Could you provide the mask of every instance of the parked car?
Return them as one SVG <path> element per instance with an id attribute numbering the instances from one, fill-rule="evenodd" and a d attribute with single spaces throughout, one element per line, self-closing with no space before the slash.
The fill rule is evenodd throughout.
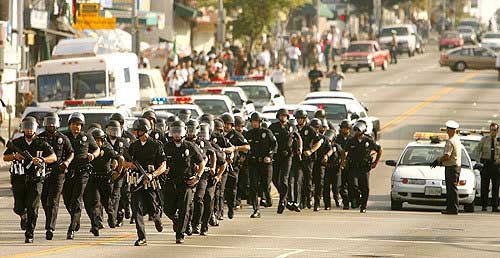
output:
<path id="1" fill-rule="evenodd" d="M 414 55 L 416 50 L 416 30 L 414 25 L 406 24 L 400 24 L 398 25 L 394 25 L 383 27 L 380 33 L 379 38 L 379 43 L 382 49 L 390 49 L 392 40 L 392 32 L 395 30 L 398 42 L 397 50 L 400 54 L 404 53 L 408 53 L 409 58 Z"/>
<path id="2" fill-rule="evenodd" d="M 474 31 L 477 36 L 477 40 L 480 41 L 481 41 L 482 37 L 483 29 L 480 22 L 475 19 L 463 19 L 458 23 L 457 27 L 464 26 L 472 27 Z"/>
<path id="3" fill-rule="evenodd" d="M 467 26 L 461 26 L 457 27 L 457 30 L 460 34 L 463 39 L 465 44 L 474 44 L 478 42 L 477 37 L 477 35 L 473 27 Z"/>
<path id="4" fill-rule="evenodd" d="M 498 32 L 488 32 L 484 34 L 481 41 L 481 46 L 486 47 L 498 52 L 499 50 L 500 52 L 500 33 Z"/>
<path id="5" fill-rule="evenodd" d="M 439 40 L 439 50 L 456 48 L 457 47 L 461 47 L 464 45 L 464 41 L 462 37 L 458 31 L 445 31 L 441 36 Z"/>
<path id="6" fill-rule="evenodd" d="M 360 68 L 367 68 L 372 72 L 376 67 L 380 67 L 384 70 L 387 70 L 388 62 L 390 58 L 390 54 L 388 50 L 382 50 L 379 45 L 376 41 L 353 41 L 347 50 L 342 56 L 341 62 L 341 66 L 342 72 L 346 72 L 350 68 L 354 68 L 358 72 Z"/>
<path id="7" fill-rule="evenodd" d="M 466 46 L 462 47 L 453 49 L 441 54 L 440 60 L 439 62 L 442 67 L 447 66 L 454 72 L 462 72 L 466 69 L 482 70 L 495 69 L 497 55 L 492 49 L 476 46 Z"/>

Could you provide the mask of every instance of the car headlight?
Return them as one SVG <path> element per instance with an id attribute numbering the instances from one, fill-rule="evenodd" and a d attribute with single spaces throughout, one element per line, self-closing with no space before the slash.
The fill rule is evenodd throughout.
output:
<path id="1" fill-rule="evenodd" d="M 406 178 L 402 178 L 402 183 L 405 184 L 420 185 L 424 185 L 426 184 L 426 180 L 424 179 L 416 179 Z"/>

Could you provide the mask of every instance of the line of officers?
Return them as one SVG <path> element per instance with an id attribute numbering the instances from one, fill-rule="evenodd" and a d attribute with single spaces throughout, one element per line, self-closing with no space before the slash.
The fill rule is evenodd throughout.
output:
<path id="1" fill-rule="evenodd" d="M 278 215 L 287 210 L 298 212 L 306 208 L 319 212 L 322 198 L 325 211 L 332 208 L 332 196 L 337 207 L 350 208 L 359 208 L 362 213 L 366 212 L 369 190 L 369 172 L 378 164 L 383 150 L 370 136 L 365 135 L 367 124 L 360 120 L 353 125 L 347 120 L 340 122 L 340 131 L 337 135 L 333 125 L 327 121 L 325 112 L 320 109 L 310 121 L 305 110 L 296 110 L 291 121 L 288 110 L 280 109 L 276 116 L 278 121 L 266 127 L 260 114 L 256 112 L 250 115 L 250 129 L 245 128 L 246 122 L 242 117 L 224 114 L 217 118 L 206 114 L 195 120 L 187 116 L 158 119 L 153 111 L 147 111 L 133 123 L 132 134 L 124 129 L 124 118 L 118 113 L 112 115 L 105 129 L 93 128 L 85 133 L 85 116 L 77 111 L 68 117 L 68 132 L 58 132 L 60 121 L 56 113 L 50 113 L 42 120 L 45 131 L 37 135 L 38 123 L 33 117 L 27 117 L 20 123 L 24 136 L 12 140 L 4 154 L 4 161 L 12 161 L 11 178 L 15 213 L 20 216 L 21 227 L 25 232 L 25 243 L 33 243 L 39 205 L 41 201 L 46 217 L 46 240 L 52 240 L 55 231 L 60 198 L 61 194 L 71 218 L 66 239 L 73 239 L 80 228 L 81 210 L 85 208 L 91 222 L 91 234 L 98 236 L 106 212 L 110 229 L 122 226 L 124 219 L 130 219 L 130 224 L 135 223 L 138 237 L 135 246 L 147 246 L 144 216 L 148 215 L 158 232 L 164 231 L 161 219 L 163 213 L 172 221 L 177 243 L 183 243 L 185 236 L 195 234 L 206 235 L 210 226 L 218 226 L 225 216 L 224 207 L 227 203 L 227 218 L 233 219 L 235 210 L 241 207 L 243 198 L 254 208 L 250 218 L 261 218 L 260 207 L 272 207 L 271 181 L 279 192 Z"/>

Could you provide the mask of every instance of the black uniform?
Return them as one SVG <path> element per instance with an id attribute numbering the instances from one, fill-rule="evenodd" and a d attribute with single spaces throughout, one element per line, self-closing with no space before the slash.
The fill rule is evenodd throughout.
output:
<path id="1" fill-rule="evenodd" d="M 353 201 L 352 199 L 348 199 L 354 196 L 353 191 L 354 191 L 353 186 L 354 185 L 349 183 L 353 181 L 348 179 L 350 178 L 349 173 L 348 166 L 346 166 L 341 172 L 340 194 L 343 202 L 344 208 L 348 208 L 349 207 L 349 203 Z M 345 151 L 347 147 L 350 136 L 346 137 L 342 136 L 344 135 L 338 134 L 335 140 L 335 143 L 339 144 L 341 147 L 343 151 Z"/>
<path id="2" fill-rule="evenodd" d="M 68 231 L 78 231 L 80 224 L 81 212 L 83 204 L 83 195 L 89 179 L 89 175 L 92 171 L 93 167 L 88 159 L 88 153 L 94 152 L 98 147 L 93 137 L 82 132 L 75 136 L 70 132 L 66 132 L 65 134 L 69 139 L 74 151 L 74 158 L 69 167 L 68 170 L 63 188 L 63 197 L 65 205 L 71 217 L 71 222 Z"/>
<path id="3" fill-rule="evenodd" d="M 126 176 L 123 176 L 114 182 L 113 182 L 111 195 L 110 200 L 113 211 L 115 213 L 115 217 L 117 221 L 117 226 L 119 221 L 123 220 L 124 216 L 124 213 L 120 206 L 120 202 L 122 195 L 122 188 L 127 187 L 123 184 L 126 183 Z M 108 136 L 107 140 L 111 145 L 116 153 L 123 156 L 125 150 L 128 146 L 123 138 L 117 138 L 112 141 Z"/>
<path id="4" fill-rule="evenodd" d="M 57 157 L 57 162 L 47 165 L 47 171 L 48 175 L 44 182 L 41 196 L 42 206 L 45 212 L 46 220 L 45 229 L 54 231 L 56 224 L 59 206 L 60 197 L 62 192 L 66 171 L 60 171 L 59 166 L 62 162 L 66 161 L 73 152 L 73 149 L 69 140 L 65 135 L 57 131 L 51 136 L 45 131 L 39 135 L 40 138 L 45 140 L 53 149 Z"/>
<path id="5" fill-rule="evenodd" d="M 293 151 L 293 145 L 294 139 L 298 139 L 300 136 L 296 127 L 288 123 L 283 125 L 279 122 L 275 122 L 268 128 L 272 131 L 277 142 L 277 151 L 274 157 L 273 168 L 273 183 L 278 190 L 280 198 L 279 197 L 279 202 L 282 206 L 285 204 L 289 189 L 289 181 L 290 171 L 292 163 Z"/>
<path id="6" fill-rule="evenodd" d="M 233 210 L 236 205 L 238 182 L 240 167 L 235 163 L 239 158 L 240 153 L 236 153 L 228 170 L 228 175 L 226 185 L 226 197 L 227 203 L 229 210 Z M 225 135 L 226 137 L 233 146 L 240 146 L 247 145 L 248 142 L 241 133 L 233 129 Z"/>
<path id="7" fill-rule="evenodd" d="M 339 198 L 341 179 L 341 166 L 343 149 L 339 144 L 335 142 L 331 142 L 330 145 L 333 153 L 328 160 L 327 165 L 325 169 L 325 174 L 323 195 L 323 199 L 325 208 L 331 208 L 331 197 L 330 192 L 332 192 L 336 205 L 339 206 Z"/>
<path id="8" fill-rule="evenodd" d="M 374 141 L 370 136 L 364 136 L 360 141 L 355 137 L 350 138 L 347 144 L 346 150 L 347 154 L 347 165 L 350 173 L 354 179 L 354 192 L 357 196 L 358 191 L 360 195 L 360 207 L 366 209 L 369 195 L 369 173 L 373 160 L 371 156 L 372 151 L 378 152 L 380 149 L 380 145 Z"/>
<path id="9" fill-rule="evenodd" d="M 302 178 L 303 179 L 301 187 L 301 197 L 299 201 L 301 208 L 307 207 L 310 208 L 310 206 L 312 195 L 312 182 L 313 167 L 314 161 L 316 154 L 314 153 L 308 157 L 304 155 L 301 156 L 301 160 L 295 167 L 294 165 L 294 170 L 300 170 L 295 172 L 297 178 Z M 311 150 L 312 148 L 320 139 L 318 135 L 312 127 L 306 124 L 303 128 L 299 128 L 299 132 L 301 136 L 303 143 L 303 151 Z M 295 180 L 297 185 L 298 181 L 299 180 Z M 298 173 L 303 173 L 299 176 Z"/>
<path id="10" fill-rule="evenodd" d="M 331 146 L 324 135 L 318 135 L 319 139 L 322 140 L 321 147 L 317 150 L 314 161 L 313 170 L 314 194 L 314 204 L 315 208 L 320 207 L 320 200 L 323 193 L 323 186 L 325 174 L 325 166 L 327 165 L 322 162 L 324 156 L 331 150 Z"/>
<path id="11" fill-rule="evenodd" d="M 156 140 L 161 142 L 162 144 L 163 145 L 167 145 L 165 144 L 169 141 L 168 140 L 166 136 L 163 132 L 158 129 L 154 128 L 156 129 L 153 129 L 150 135 L 152 138 Z"/>
<path id="12" fill-rule="evenodd" d="M 271 131 L 265 128 L 254 128 L 249 130 L 245 136 L 249 143 L 251 148 L 248 157 L 249 161 L 250 185 L 251 190 L 250 195 L 254 211 L 259 211 L 258 193 L 263 192 L 267 201 L 271 199 L 270 192 L 270 184 L 272 180 L 272 162 L 266 164 L 263 160 L 267 157 L 272 159 L 277 147 L 276 140 Z"/>
<path id="13" fill-rule="evenodd" d="M 101 208 L 104 208 L 108 216 L 108 224 L 114 226 L 116 223 L 116 214 L 110 201 L 113 185 L 111 181 L 112 172 L 111 167 L 111 160 L 117 160 L 119 156 L 108 142 L 104 142 L 100 149 L 100 155 L 92 161 L 93 171 L 90 175 L 89 180 L 84 195 L 84 201 L 86 210 L 91 222 L 91 227 L 94 229 L 98 229 L 102 222 Z"/>
<path id="14" fill-rule="evenodd" d="M 123 215 L 127 220 L 130 216 L 130 207 L 131 199 L 130 184 L 128 181 L 129 176 L 125 176 L 123 180 L 121 190 L 121 194 L 119 203 L 118 214 L 119 212 L 118 218 Z M 125 130 L 123 130 L 122 134 L 122 138 L 125 148 L 128 149 L 131 143 L 135 141 L 136 141 L 136 137 L 132 134 Z M 117 151 L 116 148 L 115 151 Z"/>
<path id="15" fill-rule="evenodd" d="M 14 160 L 10 169 L 11 177 L 12 190 L 14 198 L 14 212 L 21 217 L 26 219 L 26 225 L 25 238 L 33 238 L 35 228 L 38 215 L 38 211 L 42 190 L 42 182 L 45 171 L 45 169 L 40 173 L 35 165 L 24 160 L 20 161 Z M 12 141 L 13 144 L 22 151 L 27 151 L 34 157 L 46 157 L 54 153 L 52 148 L 47 142 L 35 136 L 30 144 L 26 143 L 25 137 L 20 137 Z M 3 155 L 15 154 L 14 150 L 7 148 Z"/>
<path id="16" fill-rule="evenodd" d="M 226 160 L 230 165 L 222 175 L 221 179 L 216 187 L 215 194 L 215 200 L 214 209 L 215 215 L 217 219 L 222 219 L 224 215 L 224 196 L 229 173 L 233 170 L 231 163 L 233 162 L 231 155 L 226 155 Z M 228 139 L 223 136 L 223 135 L 219 133 L 215 133 L 211 136 L 212 144 L 217 145 L 221 148 L 227 148 L 233 146 Z"/>
<path id="17" fill-rule="evenodd" d="M 164 187 L 164 196 L 165 196 L 163 209 L 166 215 L 173 221 L 177 239 L 182 238 L 187 226 L 189 222 L 189 215 L 188 211 L 193 199 L 194 189 L 187 185 L 187 180 L 191 177 L 195 175 L 193 168 L 195 164 L 200 164 L 204 158 L 202 151 L 194 142 L 184 141 L 178 146 L 173 141 L 168 143 L 164 146 L 167 163 L 170 169 L 167 176 L 167 180 Z"/>
<path id="18" fill-rule="evenodd" d="M 147 214 L 153 214 L 158 217 L 161 212 L 161 205 L 159 202 L 159 196 L 158 189 L 150 188 L 146 188 L 143 186 L 141 181 L 137 185 L 133 184 L 130 186 L 131 194 L 132 216 L 135 220 L 136 228 L 139 240 L 143 240 L 146 239 L 145 225 L 143 216 Z M 134 141 L 130 146 L 128 152 L 133 159 L 138 162 L 145 171 L 149 171 L 151 165 L 155 170 L 160 167 L 162 163 L 166 160 L 165 154 L 161 144 L 152 138 L 150 136 L 144 144 L 139 140 Z M 131 177 L 136 178 L 140 178 L 141 174 L 135 170 L 131 170 Z M 154 218 L 159 221 L 161 218 Z"/>

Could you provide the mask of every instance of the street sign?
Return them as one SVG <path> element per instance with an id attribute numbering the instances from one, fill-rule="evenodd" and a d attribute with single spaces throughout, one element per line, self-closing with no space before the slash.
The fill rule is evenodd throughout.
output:
<path id="1" fill-rule="evenodd" d="M 87 17 L 90 16 L 92 17 L 99 16 L 100 6 L 98 3 L 86 3 L 84 4 L 80 4 L 79 11 L 79 16 L 83 16 Z"/>
<path id="2" fill-rule="evenodd" d="M 76 29 L 81 30 L 89 29 L 91 30 L 104 29 L 116 29 L 116 17 L 108 18 L 97 16 L 77 16 L 77 18 L 76 23 L 72 26 Z"/>

